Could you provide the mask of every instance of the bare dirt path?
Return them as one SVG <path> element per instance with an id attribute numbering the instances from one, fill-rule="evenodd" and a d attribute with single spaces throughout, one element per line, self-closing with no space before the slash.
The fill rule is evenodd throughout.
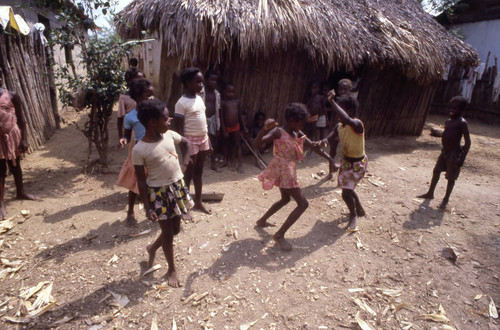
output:
<path id="1" fill-rule="evenodd" d="M 166 263 L 160 250 L 155 261 L 162 268 L 142 278 L 147 246 L 160 233 L 157 224 L 150 223 L 136 207 L 139 224 L 137 228 L 125 228 L 126 191 L 113 184 L 127 152 L 111 148 L 111 168 L 116 174 L 82 174 L 86 151 L 85 138 L 71 124 L 58 131 L 42 149 L 27 157 L 23 162 L 27 189 L 40 196 L 39 202 L 10 200 L 14 193 L 12 178 L 7 179 L 7 212 L 16 226 L 0 236 L 1 273 L 0 298 L 0 328 L 18 327 L 13 321 L 20 321 L 23 328 L 133 328 L 150 329 L 153 321 L 161 328 L 172 328 L 173 321 L 178 328 L 277 329 L 356 329 L 363 320 L 376 329 L 486 329 L 495 327 L 498 321 L 490 317 L 489 305 L 492 300 L 499 305 L 500 195 L 500 131 L 495 127 L 471 122 L 472 147 L 446 212 L 437 209 L 446 185 L 444 178 L 439 183 L 434 201 L 419 200 L 415 196 L 426 191 L 440 148 L 440 140 L 429 135 L 429 126 L 443 124 L 446 118 L 432 116 L 422 136 L 373 138 L 368 140 L 369 173 L 357 190 L 368 214 L 360 220 L 360 231 L 351 235 L 345 232 L 345 208 L 335 181 L 322 180 L 320 171 L 327 171 L 327 164 L 317 157 L 307 159 L 299 165 L 299 178 L 311 206 L 288 234 L 294 250 L 285 254 L 270 239 L 274 229 L 255 230 L 254 223 L 279 196 L 277 188 L 264 193 L 255 177 L 259 172 L 247 157 L 243 176 L 228 170 L 218 173 L 205 169 L 205 189 L 226 193 L 222 202 L 211 205 L 215 213 L 210 216 L 195 212 L 195 223 L 186 223 L 176 241 L 176 257 L 183 288 L 169 289 L 164 282 Z M 40 316 L 15 318 L 16 312 L 29 313 L 34 300 L 51 282 L 55 303 Z M 25 303 L 19 297 L 21 292 L 44 281 L 49 281 Z M 459 254 L 455 264 L 442 256 L 440 250 L 452 245 Z M 295 206 L 291 203 L 270 220 L 279 225 Z M 68 120 L 83 121 L 74 114 L 67 114 Z M 31 216 L 25 220 L 20 210 L 29 210 Z M 116 139 L 116 131 L 111 131 L 111 145 Z M 430 322 L 431 317 L 444 323 Z"/>

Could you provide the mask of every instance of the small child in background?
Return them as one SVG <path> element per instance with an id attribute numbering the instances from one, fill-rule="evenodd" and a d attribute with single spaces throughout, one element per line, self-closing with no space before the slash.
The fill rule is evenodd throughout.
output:
<path id="1" fill-rule="evenodd" d="M 332 141 L 332 148 L 336 153 L 337 144 L 340 143 L 341 154 L 342 160 L 338 176 L 338 184 L 342 191 L 342 197 L 350 212 L 349 221 L 347 228 L 348 231 L 357 231 L 357 216 L 365 216 L 365 212 L 361 204 L 358 196 L 354 189 L 364 176 L 367 168 L 367 159 L 365 152 L 364 126 L 361 120 L 349 114 L 334 101 L 335 91 L 333 90 L 328 93 L 328 100 L 332 105 L 334 111 L 339 122 L 330 134 L 327 140 Z M 336 156 L 333 153 L 332 159 Z M 336 166 L 332 169 L 336 171 Z"/>
<path id="2" fill-rule="evenodd" d="M 446 171 L 445 177 L 448 181 L 446 192 L 439 208 L 444 210 L 448 203 L 452 191 L 459 174 L 471 145 L 471 141 L 467 122 L 462 116 L 467 104 L 467 100 L 462 96 L 456 96 L 449 101 L 448 107 L 450 111 L 449 118 L 445 123 L 445 128 L 442 137 L 442 150 L 434 168 L 432 178 L 428 192 L 417 197 L 421 198 L 434 199 L 434 191 L 439 180 L 441 172 Z M 465 144 L 461 146 L 462 136 L 464 139 Z"/>
<path id="3" fill-rule="evenodd" d="M 131 98 L 128 90 L 124 93 L 119 96 L 118 104 L 117 125 L 118 134 L 119 140 L 123 137 L 123 123 L 125 115 L 132 110 L 136 108 L 136 102 Z M 127 89 L 131 88 L 130 87 L 130 83 L 134 80 L 139 79 L 143 79 L 144 77 L 143 73 L 134 67 L 127 70 L 125 74 L 125 80 L 127 85 Z"/>
<path id="4" fill-rule="evenodd" d="M 329 155 L 319 148 L 320 142 L 311 142 L 301 131 L 306 123 L 309 116 L 308 110 L 305 105 L 297 103 L 287 105 L 285 117 L 286 121 L 282 127 L 276 127 L 277 123 L 272 119 L 268 119 L 263 130 L 261 130 L 254 142 L 254 148 L 257 149 L 264 143 L 274 142 L 274 157 L 267 168 L 258 177 L 262 184 L 263 189 L 268 190 L 275 186 L 279 187 L 281 194 L 281 199 L 272 205 L 269 209 L 257 222 L 258 227 L 274 226 L 266 220 L 287 204 L 292 197 L 298 205 L 290 214 L 279 230 L 272 236 L 273 240 L 285 251 L 290 251 L 292 247 L 288 241 L 284 237 L 286 232 L 297 220 L 307 208 L 309 204 L 303 194 L 297 179 L 296 163 L 303 158 L 303 152 L 304 146 L 311 148 L 321 156 L 333 163 L 333 159 Z"/>
<path id="5" fill-rule="evenodd" d="M 187 213 L 194 204 L 183 181 L 183 174 L 188 164 L 190 157 L 190 144 L 188 140 L 177 133 L 168 129 L 171 119 L 165 105 L 160 100 L 147 100 L 138 105 L 138 117 L 141 123 L 146 129 L 144 136 L 134 147 L 132 153 L 132 158 L 138 183 L 141 198 L 144 204 L 147 218 L 153 221 L 158 221 L 162 232 L 157 239 L 148 249 L 149 256 L 148 269 L 153 266 L 156 250 L 162 246 L 169 268 L 166 274 L 169 286 L 178 287 L 179 281 L 174 262 L 173 238 L 180 232 L 180 216 Z M 180 165 L 175 145 L 179 145 L 182 153 L 182 165 Z M 146 180 L 146 169 L 149 175 Z"/>
<path id="6" fill-rule="evenodd" d="M 222 104 L 221 124 L 223 135 L 226 141 L 225 140 L 224 152 L 225 162 L 223 166 L 226 166 L 229 159 L 234 163 L 234 158 L 237 158 L 237 163 L 234 168 L 240 173 L 243 173 L 242 160 L 241 139 L 240 132 L 242 129 L 246 135 L 248 132 L 242 113 L 239 99 L 235 99 L 235 86 L 231 83 L 227 83 L 223 91 L 224 97 Z M 232 157 L 229 158 L 229 150 L 230 144 L 232 147 Z"/>
<path id="7" fill-rule="evenodd" d="M 310 116 L 308 122 L 308 130 L 307 134 L 313 139 L 317 139 L 319 133 L 319 138 L 323 139 L 326 134 L 327 127 L 326 108 L 326 99 L 321 92 L 321 85 L 318 81 L 314 81 L 311 85 L 310 91 L 310 95 L 306 105 L 310 113 Z"/>
<path id="8" fill-rule="evenodd" d="M 262 129 L 264 129 L 264 125 L 266 117 L 263 111 L 259 111 L 254 114 L 254 117 L 250 129 L 248 142 L 249 142 L 251 146 Z M 257 154 L 257 156 L 254 155 L 255 160 L 255 164 L 259 169 L 264 170 L 265 168 L 265 164 L 263 164 L 262 157 L 261 155 L 269 152 L 269 144 L 262 144 L 259 148 L 254 150 Z"/>
<path id="9" fill-rule="evenodd" d="M 221 109 L 221 96 L 216 88 L 218 76 L 214 71 L 207 71 L 205 74 L 205 81 L 204 86 L 200 94 L 204 102 L 205 102 L 208 134 L 212 148 L 212 151 L 210 156 L 211 160 L 211 169 L 217 172 L 221 172 L 221 170 L 217 164 L 216 159 L 216 153 L 219 149 L 217 144 L 221 125 L 220 123 L 221 119 L 220 115 Z"/>

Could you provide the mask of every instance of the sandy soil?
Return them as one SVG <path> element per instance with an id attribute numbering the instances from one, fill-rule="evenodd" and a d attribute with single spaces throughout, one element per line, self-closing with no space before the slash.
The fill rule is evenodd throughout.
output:
<path id="1" fill-rule="evenodd" d="M 160 329 L 176 327 L 186 329 L 212 328 L 219 329 L 323 329 L 358 328 L 361 319 L 376 329 L 480 329 L 497 328 L 498 321 L 489 316 L 490 301 L 500 304 L 499 282 L 500 178 L 497 174 L 500 161 L 500 131 L 495 127 L 471 122 L 472 147 L 446 212 L 437 209 L 447 181 L 441 179 L 433 201 L 418 200 L 415 196 L 426 191 L 440 148 L 440 139 L 429 136 L 429 127 L 444 123 L 445 117 L 431 117 L 422 136 L 373 138 L 368 140 L 369 173 L 357 190 L 367 212 L 359 223 L 360 231 L 353 234 L 345 233 L 345 208 L 335 181 L 322 180 L 319 173 L 327 170 L 327 164 L 317 157 L 307 159 L 299 165 L 299 178 L 311 206 L 287 234 L 294 249 L 287 253 L 275 246 L 270 238 L 275 228 L 255 230 L 254 223 L 279 196 L 277 188 L 264 193 L 256 177 L 259 172 L 247 156 L 243 176 L 228 170 L 218 173 L 205 169 L 205 189 L 226 193 L 223 202 L 210 204 L 215 213 L 210 217 L 194 211 L 195 223 L 186 223 L 175 244 L 177 265 L 183 288 L 168 288 L 163 277 L 168 267 L 160 250 L 155 261 L 162 267 L 157 271 L 140 278 L 145 266 L 146 247 L 159 233 L 158 225 L 145 220 L 143 213 L 137 209 L 138 228 L 125 227 L 126 191 L 114 185 L 116 177 L 127 152 L 111 148 L 111 174 L 82 174 L 86 156 L 86 141 L 72 122 L 84 123 L 75 113 L 67 113 L 70 124 L 58 131 L 44 147 L 23 160 L 27 189 L 40 197 L 39 201 L 15 201 L 12 177 L 7 178 L 6 200 L 8 216 L 14 216 L 15 227 L 0 236 L 0 254 L 2 258 L 0 297 L 0 328 L 13 328 L 19 326 L 5 318 L 30 309 L 19 296 L 22 291 L 44 281 L 53 283 L 51 294 L 56 303 L 45 313 L 30 319 L 21 318 L 23 328 L 133 328 L 150 329 L 155 321 Z M 441 250 L 452 245 L 459 254 L 455 264 L 441 255 Z M 279 226 L 295 205 L 291 203 L 270 220 Z M 420 315 L 433 313 L 445 323 L 436 323 Z M 24 219 L 20 210 L 30 210 L 30 218 Z M 111 130 L 112 145 L 116 141 L 116 131 Z M 32 304 L 40 291 L 27 300 Z M 122 295 L 115 299 L 110 292 Z"/>

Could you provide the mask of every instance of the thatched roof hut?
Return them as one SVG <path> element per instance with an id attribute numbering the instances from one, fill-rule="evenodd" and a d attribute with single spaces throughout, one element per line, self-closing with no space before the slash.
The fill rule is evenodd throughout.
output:
<path id="1" fill-rule="evenodd" d="M 217 0 L 135 0 L 121 12 L 122 21 L 118 23 L 119 34 L 126 38 L 138 38 L 144 29 L 156 35 L 162 43 L 160 65 L 157 70 L 162 81 L 159 86 L 165 99 L 177 97 L 180 92 L 174 81 L 180 67 L 196 64 L 204 69 L 213 64 L 222 64 L 224 79 L 234 82 L 244 104 L 250 113 L 262 108 L 270 115 L 280 118 L 284 104 L 293 101 L 303 101 L 308 84 L 313 79 L 339 78 L 343 75 L 362 78 L 358 87 L 363 118 L 366 122 L 367 131 L 372 134 L 420 134 L 433 94 L 433 84 L 440 79 L 448 64 L 472 65 L 477 62 L 477 54 L 466 44 L 455 38 L 423 11 L 418 0 L 384 0 L 241 0 L 237 1 Z"/>

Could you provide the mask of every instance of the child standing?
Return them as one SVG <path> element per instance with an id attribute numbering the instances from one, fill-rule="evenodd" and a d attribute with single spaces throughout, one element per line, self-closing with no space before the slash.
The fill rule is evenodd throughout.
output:
<path id="1" fill-rule="evenodd" d="M 120 95 L 118 103 L 117 126 L 119 141 L 123 136 L 123 123 L 125 115 L 132 110 L 136 108 L 136 103 L 130 96 L 128 89 L 125 93 Z M 143 79 L 144 75 L 136 68 L 131 68 L 126 71 L 125 76 L 125 80 L 128 88 L 130 88 L 130 84 L 133 80 L 138 79 Z"/>
<path id="2" fill-rule="evenodd" d="M 189 192 L 183 181 L 183 170 L 187 167 L 190 152 L 189 141 L 182 137 L 177 133 L 168 129 L 171 119 L 165 106 L 160 100 L 147 100 L 138 105 L 138 118 L 146 129 L 144 137 L 133 148 L 132 157 L 139 188 L 141 198 L 145 206 L 146 215 L 150 220 L 159 222 L 161 233 L 149 251 L 151 255 L 147 266 L 152 266 L 156 249 L 162 246 L 169 267 L 166 275 L 169 286 L 178 287 L 179 281 L 174 262 L 173 237 L 180 232 L 180 214 L 186 214 L 193 205 Z M 181 166 L 174 146 L 179 143 L 182 154 L 182 166 Z M 146 168 L 149 175 L 146 181 Z"/>
<path id="3" fill-rule="evenodd" d="M 134 226 L 137 222 L 134 215 L 134 206 L 136 197 L 139 193 L 134 167 L 132 161 L 132 149 L 129 149 L 129 153 L 127 158 L 123 165 L 118 177 L 117 184 L 129 190 L 128 197 L 128 206 L 126 222 L 127 226 Z M 132 140 L 132 130 L 135 136 L 134 142 L 135 142 L 143 138 L 145 133 L 145 129 L 138 119 L 138 111 L 135 108 L 125 115 L 124 122 L 125 134 L 119 141 L 119 148 L 122 148 Z M 143 101 L 153 96 L 154 89 L 151 83 L 145 79 L 138 79 L 131 82 L 129 93 L 131 98 L 139 105 Z"/>
<path id="4" fill-rule="evenodd" d="M 334 113 L 338 119 L 339 123 L 329 136 L 327 140 L 332 141 L 331 147 L 334 152 L 332 158 L 334 158 L 338 143 L 340 142 L 341 155 L 342 159 L 338 177 L 338 183 L 340 188 L 342 188 L 342 197 L 348 208 L 350 213 L 347 229 L 351 231 L 357 231 L 357 216 L 364 216 L 365 212 L 360 202 L 358 195 L 354 190 L 360 180 L 364 177 L 367 167 L 367 158 L 365 154 L 365 150 L 364 127 L 362 121 L 355 117 L 350 115 L 334 101 L 335 91 L 333 90 L 328 93 L 328 100 L 332 105 Z"/>
<path id="5" fill-rule="evenodd" d="M 266 220 L 283 207 L 293 198 L 298 205 L 290 214 L 279 230 L 272 236 L 273 240 L 285 251 L 290 251 L 292 247 L 288 241 L 284 238 L 286 232 L 297 220 L 309 205 L 300 188 L 300 185 L 297 179 L 296 167 L 296 163 L 303 158 L 303 150 L 304 146 L 312 148 L 318 154 L 333 163 L 333 159 L 319 148 L 319 142 L 311 142 L 301 131 L 306 123 L 309 116 L 308 110 L 305 105 L 297 103 L 292 103 L 287 106 L 285 116 L 286 121 L 284 126 L 276 128 L 277 124 L 273 119 L 268 119 L 263 130 L 261 130 L 254 143 L 254 148 L 258 149 L 262 143 L 274 142 L 274 157 L 267 168 L 258 177 L 262 184 L 263 189 L 268 190 L 275 186 L 279 187 L 281 194 L 281 199 L 272 205 L 269 209 L 257 222 L 258 227 L 274 226 Z"/>
<path id="6" fill-rule="evenodd" d="M 240 102 L 238 99 L 234 99 L 235 93 L 235 86 L 231 83 L 227 83 L 224 89 L 224 98 L 222 102 L 222 131 L 225 139 L 224 154 L 226 166 L 229 159 L 229 145 L 232 145 L 232 152 L 237 158 L 237 164 L 235 168 L 239 173 L 243 173 L 242 162 L 241 140 L 240 133 L 241 127 L 246 135 L 248 132 L 245 122 L 242 117 L 242 112 L 240 108 Z M 231 157 L 231 161 L 234 161 L 234 157 Z"/>
<path id="7" fill-rule="evenodd" d="M 440 173 L 446 171 L 445 177 L 448 181 L 446 192 L 444 197 L 439 207 L 441 209 L 445 209 L 454 186 L 471 145 L 471 141 L 467 122 L 462 116 L 467 104 L 467 100 L 462 96 L 456 96 L 450 100 L 448 107 L 450 111 L 449 118 L 445 123 L 445 128 L 442 137 L 442 150 L 434 168 L 432 178 L 428 192 L 417 197 L 422 198 L 433 199 L 435 187 L 439 181 Z M 461 146 L 462 137 L 464 138 L 465 144 Z"/>
<path id="8" fill-rule="evenodd" d="M 205 103 L 208 134 L 212 148 L 211 165 L 212 171 L 221 172 L 221 170 L 217 164 L 216 159 L 215 151 L 219 149 L 217 144 L 221 125 L 220 121 L 221 105 L 221 94 L 216 90 L 218 75 L 212 71 L 207 71 L 205 74 L 205 84 L 200 94 Z"/>
<path id="9" fill-rule="evenodd" d="M 20 155 L 28 150 L 28 145 L 26 131 L 26 123 L 22 109 L 21 99 L 16 93 L 3 88 L 3 73 L 0 68 L 0 220 L 7 218 L 4 200 L 5 180 L 8 166 L 11 173 L 13 174 L 17 192 L 16 199 L 33 200 L 37 200 L 36 196 L 24 192 L 23 177 L 20 161 Z"/>
<path id="10" fill-rule="evenodd" d="M 190 142 L 191 150 L 191 159 L 185 173 L 185 182 L 189 188 L 192 178 L 193 180 L 195 193 L 194 208 L 208 214 L 212 213 L 211 209 L 202 204 L 202 178 L 205 158 L 210 150 L 210 144 L 208 134 L 206 114 L 206 108 L 203 99 L 197 94 L 201 92 L 203 85 L 203 76 L 198 68 L 186 68 L 181 73 L 181 80 L 185 88 L 185 92 L 177 102 L 175 106 L 175 124 L 177 132 L 184 137 Z"/>
<path id="11" fill-rule="evenodd" d="M 307 107 L 311 115 L 308 121 L 309 123 L 309 130 L 308 134 L 314 139 L 316 139 L 319 131 L 319 138 L 322 139 L 324 138 L 327 126 L 326 109 L 326 101 L 325 97 L 321 94 L 321 86 L 318 81 L 314 81 L 311 85 L 310 96 L 307 102 Z"/>

